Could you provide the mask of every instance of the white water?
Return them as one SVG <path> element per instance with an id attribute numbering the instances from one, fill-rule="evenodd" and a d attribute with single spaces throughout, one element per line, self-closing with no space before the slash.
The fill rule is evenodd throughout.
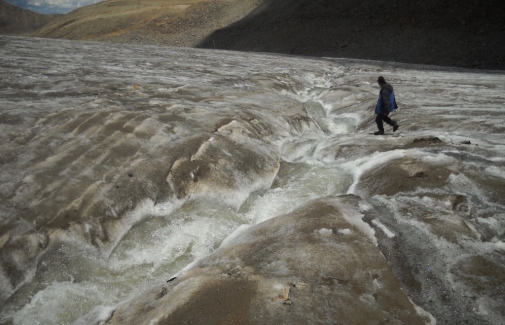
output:
<path id="1" fill-rule="evenodd" d="M 363 194 L 358 186 L 364 173 L 404 158 L 436 168 L 442 166 L 454 171 L 445 187 L 387 196 L 384 195 L 364 195 L 363 211 L 384 209 L 380 219 L 370 221 L 389 239 L 412 234 L 411 240 L 422 247 L 419 238 L 425 235 L 437 248 L 422 256 L 434 264 L 422 266 L 421 277 L 438 267 L 439 277 L 450 282 L 457 293 L 477 295 L 475 309 L 461 319 L 477 319 L 478 324 L 499 324 L 504 318 L 499 306 L 504 300 L 498 292 L 474 292 L 449 269 L 465 256 L 491 254 L 493 263 L 503 268 L 505 205 L 475 183 L 475 174 L 484 173 L 486 178 L 505 184 L 505 146 L 503 146 L 505 76 L 371 63 L 213 51 L 95 44 L 21 38 L 0 38 L 2 124 L 0 124 L 1 154 L 5 157 L 0 174 L 2 201 L 0 207 L 2 227 L 15 230 L 0 233 L 1 247 L 37 227 L 37 213 L 56 214 L 43 202 L 63 202 L 71 192 L 91 192 L 90 198 L 110 206 L 111 214 L 122 222 L 108 230 L 111 243 L 91 244 L 86 234 L 100 227 L 90 222 L 83 231 L 52 232 L 43 239 L 50 242 L 32 261 L 19 254 L 19 265 L 25 265 L 26 280 L 14 286 L 3 275 L 0 324 L 71 324 L 88 318 L 105 319 L 115 305 L 165 281 L 198 258 L 211 254 L 229 235 L 240 236 L 240 229 L 292 211 L 314 199 L 333 195 Z M 258 170 L 271 168 L 271 172 L 253 175 L 240 169 L 240 157 L 224 148 L 218 135 L 203 143 L 192 157 L 205 156 L 213 148 L 239 164 L 232 166 L 230 177 L 236 181 L 230 189 L 216 181 L 195 188 L 193 195 L 177 199 L 173 196 L 158 202 L 154 174 L 157 178 L 158 168 L 171 169 L 165 165 L 176 143 L 187 141 L 199 127 L 212 131 L 210 120 L 236 115 L 234 120 L 216 130 L 241 146 L 251 148 L 258 156 Z M 402 135 L 375 138 L 372 107 L 379 89 L 374 83 L 379 74 L 392 80 L 401 108 L 393 117 L 400 121 Z M 446 216 L 448 225 L 457 221 L 445 198 L 430 197 L 455 193 L 468 196 L 471 203 L 465 222 L 471 232 L 455 232 L 457 244 L 442 237 L 419 218 L 422 213 Z M 148 185 L 125 195 L 132 203 L 123 215 L 109 183 L 112 178 L 119 184 L 126 173 L 146 175 Z M 400 148 L 416 137 L 436 136 L 447 143 L 457 144 L 431 150 L 430 148 Z M 411 299 L 435 316 L 449 314 L 444 308 L 427 303 L 432 292 L 423 292 Z M 261 139 L 254 136 L 240 114 L 253 116 L 252 125 L 267 125 L 274 131 L 266 131 Z M 297 126 L 282 117 L 303 113 L 311 118 Z M 102 132 L 119 124 L 130 132 L 119 135 L 114 130 L 101 137 Z M 35 211 L 35 220 L 23 218 L 23 208 Z M 130 154 L 114 148 L 136 147 Z M 482 241 L 484 227 L 491 238 Z M 280 155 L 278 171 L 275 168 L 276 154 Z M 469 140 L 473 146 L 456 145 Z M 169 178 L 160 169 L 160 179 Z M 457 305 L 459 297 L 450 297 Z"/>

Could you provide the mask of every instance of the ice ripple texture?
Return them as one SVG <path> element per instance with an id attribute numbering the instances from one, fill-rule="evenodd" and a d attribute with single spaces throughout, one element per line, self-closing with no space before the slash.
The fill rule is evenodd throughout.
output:
<path id="1" fill-rule="evenodd" d="M 305 208 L 317 214 L 327 205 L 336 206 L 335 221 L 316 221 L 307 236 L 293 242 L 303 251 L 315 237 L 358 274 L 352 280 L 338 279 L 329 266 L 314 274 L 311 262 L 297 264 L 297 274 L 291 274 L 296 253 L 278 253 L 263 270 L 270 278 L 261 283 L 265 296 L 285 286 L 289 278 L 305 273 L 323 280 L 308 284 L 326 294 L 338 285 L 368 288 L 357 297 L 364 306 L 386 306 L 377 302 L 383 288 L 376 269 L 391 268 L 396 280 L 384 272 L 387 283 L 399 282 L 408 299 L 427 321 L 448 324 L 499 324 L 504 321 L 505 227 L 505 154 L 504 139 L 505 75 L 497 72 L 479 72 L 351 60 L 319 59 L 219 51 L 119 45 L 9 37 L 1 37 L 1 95 L 0 248 L 1 321 L 22 324 L 86 323 L 110 318 L 113 311 L 129 310 L 122 301 L 145 301 L 145 288 L 169 289 L 156 287 L 178 271 L 180 280 L 211 264 L 222 270 L 244 268 L 244 241 L 265 243 L 272 239 L 259 230 L 263 222 L 278 216 L 287 224 L 291 212 L 295 221 Z M 394 116 L 401 124 L 400 134 L 374 137 L 373 109 L 378 89 L 374 81 L 381 74 L 394 84 L 401 108 Z M 367 248 L 354 251 L 354 239 L 333 243 L 357 232 Z M 331 307 L 317 309 L 335 322 L 346 315 L 332 314 Z M 242 274 L 261 274 L 250 270 Z"/>

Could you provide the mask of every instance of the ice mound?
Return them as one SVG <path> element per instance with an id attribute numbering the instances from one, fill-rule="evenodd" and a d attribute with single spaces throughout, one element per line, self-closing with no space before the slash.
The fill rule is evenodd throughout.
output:
<path id="1" fill-rule="evenodd" d="M 418 313 L 414 304 L 406 297 L 384 258 L 363 230 L 370 227 L 362 220 L 348 221 L 359 214 L 356 197 L 349 196 L 314 201 L 286 215 L 274 218 L 250 228 L 209 256 L 200 260 L 173 280 L 163 285 L 156 286 L 144 294 L 118 306 L 106 324 L 143 324 L 153 320 L 165 324 L 202 323 L 225 324 L 239 322 L 245 324 L 285 323 L 296 324 L 335 323 L 358 324 L 387 321 L 393 324 L 430 324 L 428 315 Z M 338 231 L 343 229 L 350 230 L 344 234 Z M 354 216 L 345 214 L 353 211 Z"/>
<path id="2" fill-rule="evenodd" d="M 0 268 L 0 278 L 6 290 L 2 290 L 1 297 L 5 299 L 24 283 L 30 281 L 37 267 L 37 259 L 53 244 L 63 242 L 90 247 L 106 259 L 132 226 L 151 216 L 168 216 L 185 202 L 202 197 L 223 202 L 237 210 L 252 192 L 270 188 L 280 166 L 282 141 L 314 127 L 313 121 L 307 118 L 302 104 L 294 99 L 278 95 L 296 84 L 283 69 L 263 77 L 254 67 L 244 66 L 241 73 L 227 72 L 225 65 L 219 64 L 209 70 L 203 67 L 199 56 L 167 65 L 159 55 L 167 52 L 156 50 L 149 55 L 158 63 L 139 66 L 136 58 L 123 57 L 111 64 L 109 53 L 103 52 L 100 45 L 88 44 L 75 52 L 70 42 L 60 42 L 60 46 L 66 49 L 68 57 L 51 70 L 39 70 L 29 56 L 43 65 L 59 58 L 59 52 L 47 48 L 48 58 L 26 48 L 26 58 L 13 55 L 5 58 L 6 65 L 2 66 L 5 84 L 3 102 L 8 111 L 0 115 L 2 144 L 1 204 L 2 220 Z M 13 66 L 25 68 L 20 76 L 12 72 Z M 110 46 L 109 50 L 121 56 L 124 50 Z M 83 63 L 80 59 L 83 55 L 96 58 Z"/>

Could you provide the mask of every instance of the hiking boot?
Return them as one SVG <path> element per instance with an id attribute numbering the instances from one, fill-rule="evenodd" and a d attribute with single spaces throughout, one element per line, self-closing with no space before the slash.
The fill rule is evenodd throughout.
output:
<path id="1" fill-rule="evenodd" d="M 393 125 L 393 132 L 395 132 L 399 127 L 399 126 L 397 123 Z"/>
<path id="2" fill-rule="evenodd" d="M 378 131 L 373 134 L 375 135 L 384 135 L 384 131 Z"/>

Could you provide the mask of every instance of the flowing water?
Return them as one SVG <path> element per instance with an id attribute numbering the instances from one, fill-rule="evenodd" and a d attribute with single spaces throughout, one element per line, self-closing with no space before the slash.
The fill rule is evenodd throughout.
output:
<path id="1" fill-rule="evenodd" d="M 376 241 L 409 297 L 441 323 L 499 324 L 505 320 L 505 243 L 505 148 L 504 144 L 505 75 L 361 61 L 304 58 L 246 53 L 75 42 L 25 38 L 0 37 L 1 109 L 0 122 L 1 156 L 0 248 L 1 324 L 62 324 L 85 323 L 86 315 L 103 320 L 118 303 L 133 298 L 158 283 L 166 281 L 193 262 L 212 253 L 225 239 L 230 242 L 249 226 L 291 212 L 315 199 L 348 194 L 360 195 L 363 219 L 375 229 Z M 392 116 L 402 125 L 398 134 L 374 137 L 373 109 L 378 91 L 375 81 L 382 74 L 394 85 L 401 109 Z"/>

